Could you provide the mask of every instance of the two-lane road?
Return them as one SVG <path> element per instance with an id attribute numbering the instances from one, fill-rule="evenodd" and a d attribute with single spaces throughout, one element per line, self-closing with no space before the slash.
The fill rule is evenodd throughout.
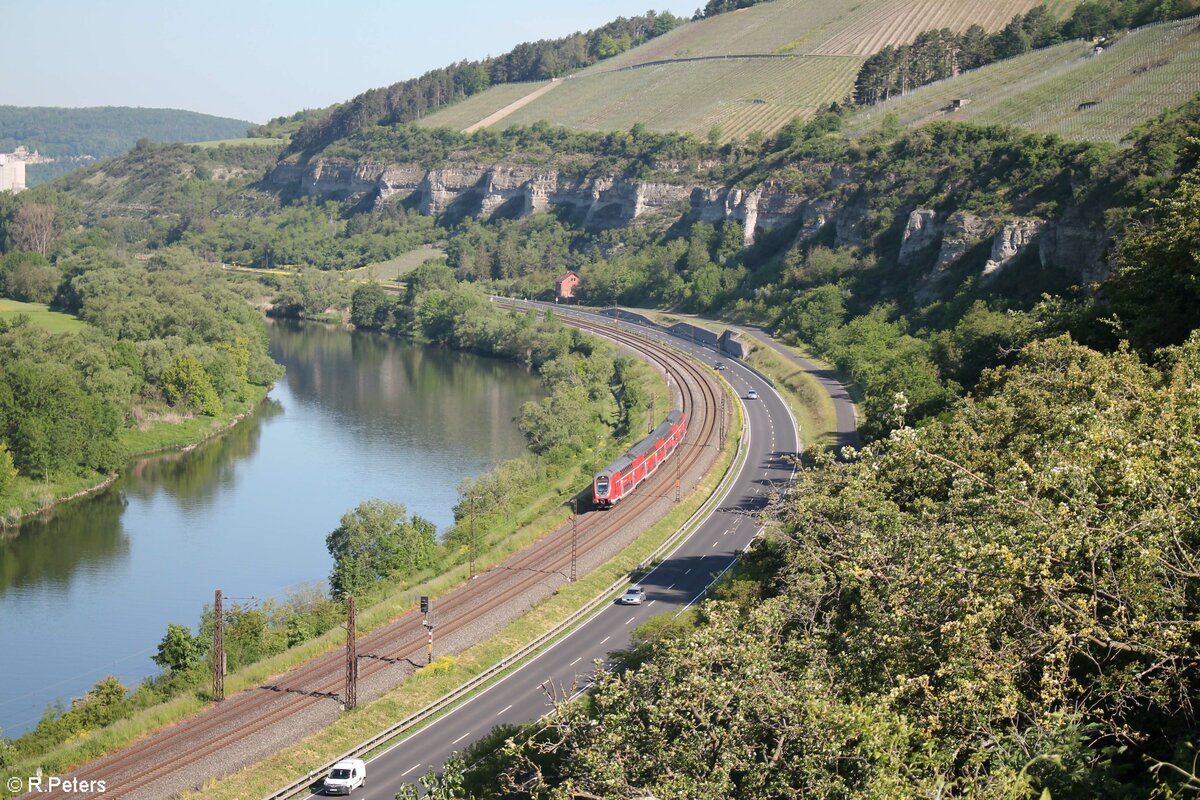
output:
<path id="1" fill-rule="evenodd" d="M 747 423 L 744 443 L 748 455 L 738 476 L 730 483 L 716 510 L 663 562 L 639 581 L 646 591 L 646 600 L 641 606 L 608 605 L 568 635 L 512 673 L 436 721 L 400 741 L 368 762 L 368 786 L 354 796 L 384 800 L 431 769 L 439 769 L 450 755 L 486 735 L 498 724 L 526 722 L 544 715 L 559 701 L 587 687 L 596 661 L 607 662 L 612 652 L 630 646 L 630 631 L 653 615 L 681 610 L 696 602 L 758 534 L 758 516 L 774 490 L 790 482 L 794 467 L 790 457 L 800 449 L 795 422 L 784 402 L 761 377 L 734 360 L 672 338 L 674 345 L 690 350 L 711 366 L 717 359 L 728 366 L 722 372 L 743 403 Z M 630 326 L 648 335 L 670 340 L 667 334 L 637 326 Z M 746 398 L 752 388 L 759 394 L 757 399 Z"/>

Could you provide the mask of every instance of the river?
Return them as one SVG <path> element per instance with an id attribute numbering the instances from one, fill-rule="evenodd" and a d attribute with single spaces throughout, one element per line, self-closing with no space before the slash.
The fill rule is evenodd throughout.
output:
<path id="1" fill-rule="evenodd" d="M 373 497 L 400 503 L 444 529 L 451 523 L 457 483 L 525 450 L 513 419 L 524 401 L 542 396 L 537 380 L 513 364 L 409 344 L 396 338 L 323 326 L 276 322 L 270 325 L 272 355 L 288 369 L 257 413 L 214 441 L 185 454 L 166 455 L 134 463 L 110 490 L 60 509 L 48 520 L 26 523 L 15 537 L 0 538 L 0 731 L 14 737 L 33 727 L 48 703 L 79 697 L 105 675 L 116 674 L 129 688 L 158 669 L 150 660 L 169 622 L 195 626 L 217 587 L 229 598 L 277 598 L 298 587 L 324 581 L 332 564 L 323 542 L 343 514 Z"/>

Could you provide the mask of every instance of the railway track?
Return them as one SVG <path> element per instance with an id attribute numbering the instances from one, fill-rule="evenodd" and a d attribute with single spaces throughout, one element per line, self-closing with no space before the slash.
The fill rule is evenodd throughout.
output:
<path id="1" fill-rule="evenodd" d="M 209 758 L 219 758 L 229 771 L 242 765 L 232 749 L 227 759 L 223 754 L 251 737 L 264 733 L 320 703 L 339 703 L 344 686 L 345 664 L 343 651 L 337 650 L 314 659 L 296 669 L 240 693 L 181 722 L 82 767 L 69 776 L 84 781 L 105 781 L 105 797 L 121 797 L 149 790 L 156 782 L 183 772 Z M 610 511 L 581 514 L 576 525 L 577 555 L 581 559 L 608 541 L 676 487 L 673 478 L 694 468 L 705 456 L 705 446 L 716 446 L 718 387 L 710 371 L 666 345 L 580 319 L 566 319 L 567 323 L 633 349 L 665 369 L 690 420 L 687 435 L 673 456 L 622 503 Z M 435 619 L 440 638 L 449 636 L 529 593 L 543 582 L 567 580 L 573 542 L 570 525 L 564 525 L 495 567 L 437 599 Z M 415 609 L 358 640 L 360 683 L 397 664 L 423 665 L 427 636 Z M 71 797 L 61 793 L 37 793 L 38 798 Z"/>

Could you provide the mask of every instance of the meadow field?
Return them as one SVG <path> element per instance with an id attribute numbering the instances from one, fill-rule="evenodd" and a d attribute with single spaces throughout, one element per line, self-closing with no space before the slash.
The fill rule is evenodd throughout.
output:
<path id="1" fill-rule="evenodd" d="M 70 315 L 48 310 L 46 305 L 38 303 L 26 303 L 0 297 L 0 320 L 10 322 L 17 317 L 23 315 L 29 318 L 31 322 L 53 333 L 70 333 L 79 331 L 85 327 L 85 323 Z"/>

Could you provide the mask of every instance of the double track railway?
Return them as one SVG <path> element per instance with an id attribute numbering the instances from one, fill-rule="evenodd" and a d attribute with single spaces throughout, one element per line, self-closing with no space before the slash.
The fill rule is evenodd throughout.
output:
<path id="1" fill-rule="evenodd" d="M 268 733 L 318 704 L 340 703 L 345 679 L 345 655 L 337 649 L 260 685 L 241 692 L 181 722 L 83 766 L 69 776 L 84 781 L 105 781 L 107 797 L 170 795 L 166 780 L 175 787 L 183 774 L 195 785 L 200 781 L 194 773 L 206 759 L 216 759 L 225 773 L 245 765 L 245 741 Z M 615 509 L 580 515 L 576 524 L 576 557 L 581 559 L 613 538 L 668 494 L 674 495 L 677 475 L 690 473 L 717 450 L 719 384 L 708 369 L 666 345 L 578 318 L 565 318 L 565 323 L 599 335 L 637 352 L 666 371 L 691 424 L 674 457 Z M 469 631 L 471 624 L 521 600 L 542 583 L 567 581 L 572 557 L 572 526 L 567 523 L 502 563 L 436 599 L 438 638 Z M 415 609 L 358 640 L 359 683 L 394 665 L 406 662 L 418 668 L 425 660 L 427 634 Z M 37 798 L 71 797 L 63 793 L 38 793 Z"/>

